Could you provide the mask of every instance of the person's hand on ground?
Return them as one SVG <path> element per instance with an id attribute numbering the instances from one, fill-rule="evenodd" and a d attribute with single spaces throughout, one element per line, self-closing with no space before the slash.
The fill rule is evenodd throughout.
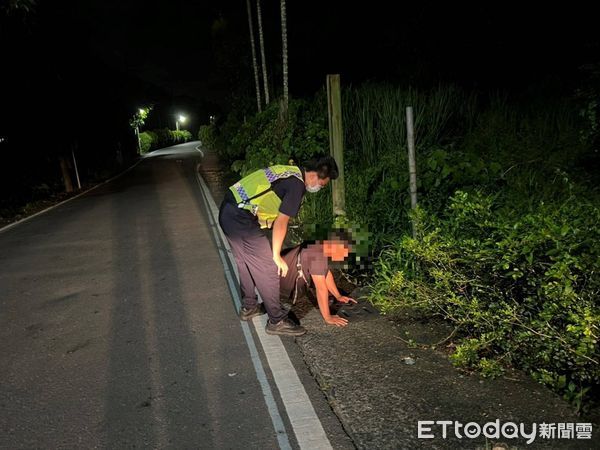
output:
<path id="1" fill-rule="evenodd" d="M 280 256 L 272 258 L 277 266 L 278 270 L 278 275 L 282 277 L 286 277 L 288 270 L 288 265 Z"/>
<path id="2" fill-rule="evenodd" d="M 339 327 L 343 327 L 347 326 L 348 322 L 348 320 L 338 316 L 339 315 L 334 315 L 326 318 L 324 317 L 325 322 L 330 325 L 338 326 Z"/>
<path id="3" fill-rule="evenodd" d="M 346 296 L 341 296 L 335 300 L 339 301 L 337 302 L 344 303 L 356 303 L 358 302 L 354 299 Z"/>

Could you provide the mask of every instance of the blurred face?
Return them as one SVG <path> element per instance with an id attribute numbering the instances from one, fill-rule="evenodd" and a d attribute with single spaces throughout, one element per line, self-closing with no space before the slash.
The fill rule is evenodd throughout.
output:
<path id="1" fill-rule="evenodd" d="M 332 241 L 324 241 L 323 246 L 324 252 L 326 256 L 330 257 L 332 261 L 339 262 L 345 261 L 348 256 L 350 250 L 347 242 L 334 240 Z"/>

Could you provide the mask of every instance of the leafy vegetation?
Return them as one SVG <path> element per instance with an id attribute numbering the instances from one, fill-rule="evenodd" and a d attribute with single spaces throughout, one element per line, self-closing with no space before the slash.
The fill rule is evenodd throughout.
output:
<path id="1" fill-rule="evenodd" d="M 144 154 L 152 150 L 186 142 L 192 140 L 192 134 L 186 130 L 171 130 L 164 128 L 166 129 L 159 129 L 151 131 L 147 131 L 140 133 L 140 139 L 141 153 Z"/>
<path id="2" fill-rule="evenodd" d="M 424 91 L 402 89 L 391 85 L 369 84 L 343 90 L 347 220 L 365 225 L 371 233 L 371 250 L 376 264 L 369 274 L 373 290 L 371 299 L 386 313 L 410 306 L 429 315 L 441 316 L 455 325 L 453 363 L 489 376 L 501 375 L 508 366 L 523 369 L 570 400 L 579 410 L 598 397 L 597 386 L 600 380 L 600 353 L 598 342 L 600 323 L 599 293 L 600 219 L 597 161 L 598 128 L 596 91 L 591 89 L 571 98 L 553 101 L 532 97 L 516 101 L 499 94 L 483 96 L 450 86 Z M 276 105 L 243 121 L 232 114 L 223 125 L 204 130 L 223 159 L 232 162 L 232 169 L 242 175 L 270 164 L 304 160 L 328 149 L 327 110 L 323 92 L 308 100 L 292 100 L 288 122 L 282 122 Z M 419 208 L 411 212 L 408 185 L 405 109 L 409 105 L 415 109 Z M 330 190 L 306 197 L 300 219 L 306 230 L 333 222 Z M 412 236 L 411 222 L 417 226 L 417 237 Z"/>
<path id="3" fill-rule="evenodd" d="M 451 360 L 459 366 L 481 370 L 484 375 L 494 376 L 502 373 L 504 367 L 518 367 L 526 370 L 539 380 L 555 388 L 579 404 L 590 386 L 600 382 L 598 337 L 600 323 L 598 262 L 600 255 L 600 209 L 592 204 L 568 199 L 562 205 L 539 203 L 525 212 L 504 203 L 499 195 L 457 191 L 441 217 L 421 211 L 415 215 L 422 231 L 417 240 L 407 235 L 385 248 L 376 264 L 372 300 L 385 311 L 407 306 L 449 320 L 458 328 L 465 339 L 458 343 Z M 578 389 L 569 391 L 571 383 Z"/>

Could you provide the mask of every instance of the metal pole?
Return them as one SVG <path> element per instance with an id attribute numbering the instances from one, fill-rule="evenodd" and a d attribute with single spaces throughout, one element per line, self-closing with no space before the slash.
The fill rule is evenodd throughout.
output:
<path id="1" fill-rule="evenodd" d="M 176 120 L 176 130 L 179 131 L 179 122 L 180 121 Z"/>
<path id="2" fill-rule="evenodd" d="M 416 169 L 415 154 L 414 131 L 413 108 L 410 106 L 406 108 L 406 122 L 407 130 L 408 152 L 409 174 L 411 208 L 415 209 L 417 205 L 417 184 Z M 417 235 L 416 230 L 416 224 L 413 222 L 412 226 L 413 230 L 413 236 L 415 239 Z"/>
<path id="3" fill-rule="evenodd" d="M 78 186 L 79 189 L 81 189 L 81 185 L 80 181 L 76 159 L 74 153 L 73 149 L 72 151 L 72 158 L 73 158 L 76 175 Z"/>

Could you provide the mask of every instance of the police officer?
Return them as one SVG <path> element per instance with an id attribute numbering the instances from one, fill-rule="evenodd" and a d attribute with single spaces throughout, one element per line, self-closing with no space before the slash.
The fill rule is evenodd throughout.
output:
<path id="1" fill-rule="evenodd" d="M 248 320 L 265 312 L 258 303 L 255 291 L 255 287 L 262 297 L 268 318 L 265 332 L 272 334 L 300 336 L 306 332 L 303 327 L 288 319 L 286 310 L 282 308 L 279 299 L 280 282 L 279 277 L 285 277 L 289 268 L 280 255 L 282 246 L 287 230 L 289 218 L 297 215 L 303 197 L 306 191 L 313 193 L 317 192 L 331 180 L 338 178 L 338 168 L 334 159 L 328 155 L 311 161 L 303 167 L 288 165 L 276 165 L 255 171 L 230 187 L 220 207 L 219 223 L 228 240 L 234 255 L 238 269 L 243 300 L 240 315 L 241 320 Z M 265 228 L 272 228 L 272 247 L 265 233 Z"/>

